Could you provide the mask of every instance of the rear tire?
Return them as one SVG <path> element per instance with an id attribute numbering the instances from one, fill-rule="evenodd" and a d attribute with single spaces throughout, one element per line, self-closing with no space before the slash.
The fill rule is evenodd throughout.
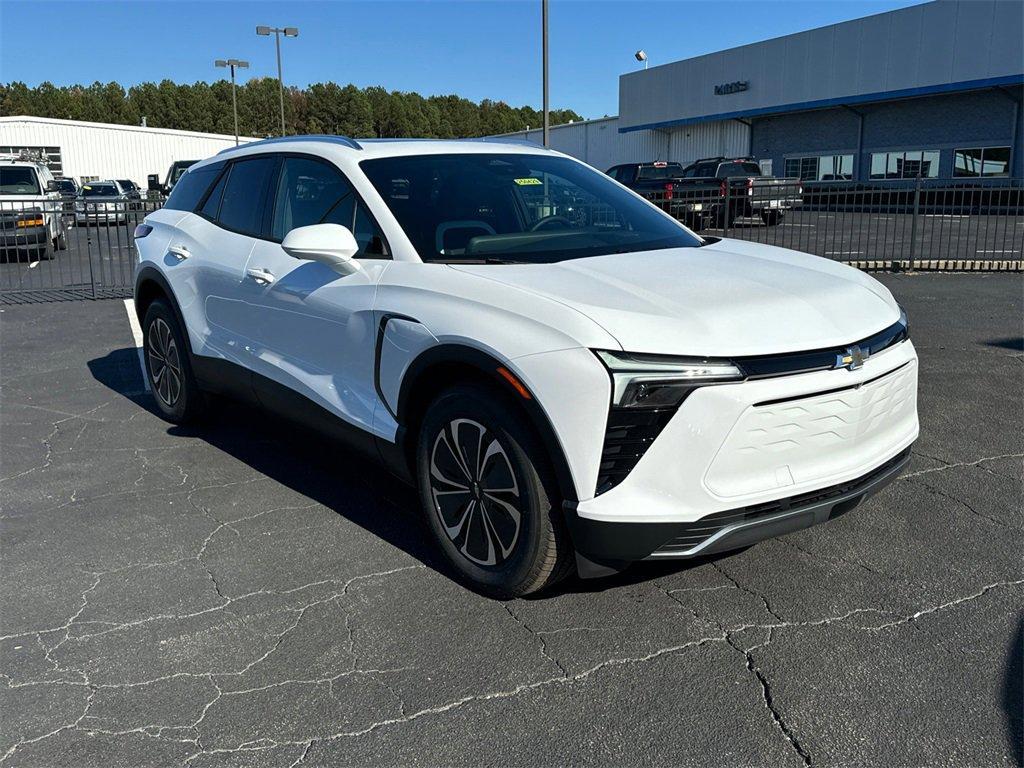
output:
<path id="1" fill-rule="evenodd" d="M 68 247 L 66 234 L 63 230 L 53 239 L 53 247 L 54 251 L 65 251 Z"/>
<path id="2" fill-rule="evenodd" d="M 475 590 L 494 597 L 511 598 L 536 592 L 562 579 L 570 571 L 573 562 L 570 542 L 562 517 L 561 504 L 549 458 L 537 438 L 525 424 L 517 405 L 487 386 L 466 383 L 444 391 L 429 407 L 419 432 L 416 460 L 417 481 L 426 520 L 442 553 L 461 579 Z"/>
<path id="3" fill-rule="evenodd" d="M 776 210 L 761 210 L 761 217 L 766 226 L 774 226 L 779 224 L 783 217 L 783 212 Z"/>
<path id="4" fill-rule="evenodd" d="M 191 369 L 187 343 L 175 315 L 164 300 L 156 299 L 148 306 L 143 322 L 143 339 L 147 378 L 158 409 L 163 418 L 175 424 L 184 424 L 195 420 L 203 411 L 204 397 L 196 382 Z"/>

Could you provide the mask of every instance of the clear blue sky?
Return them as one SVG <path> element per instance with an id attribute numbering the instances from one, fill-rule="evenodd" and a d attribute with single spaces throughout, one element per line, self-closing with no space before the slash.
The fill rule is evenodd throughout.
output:
<path id="1" fill-rule="evenodd" d="M 115 81 L 127 86 L 143 81 L 214 81 L 226 71 L 213 68 L 213 59 L 232 57 L 250 60 L 249 76 L 276 75 L 273 39 L 255 36 L 255 25 L 299 26 L 300 38 L 282 40 L 285 83 L 302 86 L 321 80 L 417 91 L 425 95 L 454 93 L 476 100 L 487 98 L 540 108 L 540 0 L 432 2 L 351 1 L 191 2 L 0 0 L 0 82 L 19 80 L 32 85 L 48 80 L 58 85 Z M 550 0 L 551 106 L 572 108 L 588 118 L 617 113 L 617 76 L 638 67 L 632 53 L 644 47 L 653 65 L 915 4 L 918 0 L 688 1 L 675 2 Z M 26 28 L 45 35 L 45 52 L 27 45 Z"/>

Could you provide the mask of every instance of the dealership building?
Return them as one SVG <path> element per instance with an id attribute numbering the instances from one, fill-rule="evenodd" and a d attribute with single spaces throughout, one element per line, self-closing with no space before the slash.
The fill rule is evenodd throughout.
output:
<path id="1" fill-rule="evenodd" d="M 1024 4 L 1015 0 L 940 0 L 632 72 L 619 77 L 619 116 L 557 127 L 551 130 L 551 146 L 578 157 L 604 170 L 615 163 L 660 160 L 688 163 L 702 157 L 749 155 L 758 159 L 766 172 L 812 180 L 874 180 L 921 177 L 1024 177 L 1022 142 L 1024 74 Z M 515 135 L 540 142 L 539 130 Z"/>

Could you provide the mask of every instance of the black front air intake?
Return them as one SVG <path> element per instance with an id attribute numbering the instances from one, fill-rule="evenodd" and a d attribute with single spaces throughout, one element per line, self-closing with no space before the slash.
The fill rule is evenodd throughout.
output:
<path id="1" fill-rule="evenodd" d="M 604 493 L 619 484 L 630 472 L 676 412 L 678 407 L 657 409 L 612 408 L 609 414 L 596 489 L 597 494 Z"/>

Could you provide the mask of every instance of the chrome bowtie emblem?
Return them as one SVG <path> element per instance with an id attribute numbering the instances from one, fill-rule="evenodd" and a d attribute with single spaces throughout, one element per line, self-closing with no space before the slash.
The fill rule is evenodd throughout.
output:
<path id="1" fill-rule="evenodd" d="M 846 368 L 851 371 L 861 368 L 868 355 L 857 345 L 852 345 L 846 349 L 843 353 L 837 354 L 834 368 Z"/>

